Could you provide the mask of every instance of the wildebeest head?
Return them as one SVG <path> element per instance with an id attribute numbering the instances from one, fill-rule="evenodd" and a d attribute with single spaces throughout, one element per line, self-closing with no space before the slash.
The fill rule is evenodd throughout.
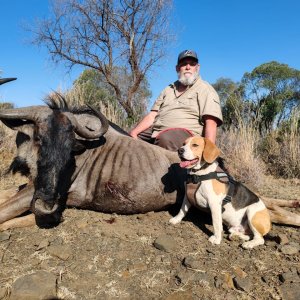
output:
<path id="1" fill-rule="evenodd" d="M 14 172 L 20 172 L 24 175 L 28 176 L 33 181 L 35 189 L 32 201 L 32 209 L 36 216 L 41 216 L 50 215 L 56 212 L 59 206 L 60 199 L 63 202 L 70 184 L 70 179 L 75 167 L 74 156 L 75 151 L 82 150 L 83 145 L 76 139 L 76 133 L 80 138 L 91 140 L 97 139 L 103 135 L 107 130 L 109 125 L 107 120 L 101 113 L 97 112 L 91 108 L 73 112 L 69 111 L 64 99 L 59 94 L 59 103 L 53 98 L 47 101 L 48 106 L 36 106 L 17 109 L 8 109 L 0 112 L 0 120 L 7 126 L 18 131 L 16 140 L 18 153 L 10 168 Z"/>

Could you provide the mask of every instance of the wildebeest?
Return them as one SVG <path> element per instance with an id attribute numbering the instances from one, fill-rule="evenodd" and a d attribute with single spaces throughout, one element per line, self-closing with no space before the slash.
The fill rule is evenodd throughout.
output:
<path id="1" fill-rule="evenodd" d="M 60 214 L 65 205 L 112 213 L 131 214 L 163 209 L 176 202 L 176 198 L 181 198 L 184 193 L 183 181 L 185 173 L 178 165 L 179 158 L 177 154 L 145 142 L 136 140 L 127 135 L 124 131 L 108 121 L 101 113 L 88 107 L 79 109 L 69 109 L 64 99 L 59 95 L 59 101 L 52 99 L 47 101 L 48 106 L 37 106 L 14 109 L 8 109 L 0 112 L 0 120 L 7 126 L 18 131 L 16 139 L 17 149 L 17 155 L 9 168 L 13 173 L 18 172 L 30 178 L 30 183 L 9 200 L 4 202 L 0 207 L 0 224 L 22 213 L 30 208 L 35 215 L 37 223 L 59 222 Z"/>
<path id="2" fill-rule="evenodd" d="M 59 96 L 57 101 L 53 98 L 48 101 L 46 106 L 37 106 L 0 111 L 0 120 L 7 126 L 17 131 L 16 141 L 17 147 L 17 155 L 8 169 L 14 173 L 19 172 L 29 178 L 29 182 L 25 187 L 21 187 L 16 191 L 0 194 L 0 230 L 7 228 L 3 223 L 30 210 L 34 213 L 37 224 L 41 226 L 55 225 L 59 223 L 62 210 L 67 206 L 82 208 L 111 213 L 130 214 L 161 210 L 181 199 L 184 195 L 184 187 L 185 171 L 179 167 L 178 154 L 132 138 L 116 125 L 110 122 L 99 112 L 89 107 L 74 109 L 68 107 L 63 97 Z M 279 206 L 299 207 L 299 201 L 288 201 L 262 198 L 264 202 L 271 211 L 271 218 L 273 222 L 285 224 L 300 225 L 300 216 L 280 208 Z M 19 219 L 21 226 L 23 220 Z"/>

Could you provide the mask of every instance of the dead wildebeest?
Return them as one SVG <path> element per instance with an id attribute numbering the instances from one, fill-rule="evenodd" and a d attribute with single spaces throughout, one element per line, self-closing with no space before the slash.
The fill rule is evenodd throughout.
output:
<path id="1" fill-rule="evenodd" d="M 160 210 L 165 208 L 183 196 L 184 190 L 183 180 L 184 176 L 184 171 L 180 169 L 177 163 L 179 159 L 177 154 L 141 141 L 134 140 L 114 124 L 110 124 L 102 114 L 92 109 L 88 108 L 69 111 L 64 100 L 61 96 L 59 103 L 50 98 L 47 106 L 38 106 L 16 109 L 8 109 L 0 112 L 0 119 L 7 126 L 18 131 L 16 141 L 18 153 L 10 167 L 11 172 L 18 172 L 30 178 L 29 184 L 8 200 L 3 200 L 0 209 L 0 224 L 17 216 L 29 209 L 35 214 L 38 223 L 58 223 L 61 211 L 65 205 L 112 213 L 112 212 L 124 214 L 141 213 Z"/>
<path id="2" fill-rule="evenodd" d="M 110 213 L 130 214 L 161 210 L 176 202 L 181 201 L 184 194 L 184 185 L 185 171 L 179 167 L 177 154 L 145 142 L 133 139 L 115 125 L 111 123 L 100 113 L 91 108 L 73 109 L 68 108 L 64 99 L 59 95 L 60 102 L 50 98 L 46 106 L 37 106 L 0 111 L 0 119 L 6 126 L 18 131 L 16 139 L 17 149 L 17 154 L 10 167 L 10 172 L 19 172 L 29 178 L 29 183 L 24 187 L 19 188 L 18 192 L 10 191 L 0 194 L 0 231 L 12 227 L 27 225 L 29 220 L 34 220 L 30 215 L 24 217 L 12 219 L 30 210 L 34 213 L 37 224 L 41 226 L 57 225 L 61 218 L 61 213 L 66 205 Z M 264 199 L 271 212 L 272 221 L 285 224 L 300 225 L 300 217 L 277 206 L 280 202 L 274 202 Z M 286 207 L 299 202 L 284 201 Z"/>

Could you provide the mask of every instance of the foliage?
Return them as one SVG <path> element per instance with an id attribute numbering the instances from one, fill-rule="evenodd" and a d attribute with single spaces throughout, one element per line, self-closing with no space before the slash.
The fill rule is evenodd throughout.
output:
<path id="1" fill-rule="evenodd" d="M 70 69 L 75 65 L 81 65 L 98 71 L 112 89 L 117 100 L 126 112 L 128 118 L 133 119 L 137 112 L 136 103 L 145 100 L 138 97 L 147 74 L 151 68 L 155 64 L 164 56 L 172 38 L 168 24 L 169 16 L 171 12 L 172 0 L 87 0 L 83 1 L 77 0 L 54 0 L 53 15 L 48 19 L 41 20 L 33 30 L 35 37 L 34 43 L 41 46 L 46 46 L 54 62 L 64 62 Z M 119 81 L 120 76 L 116 70 L 121 71 L 124 81 Z"/>
<path id="2" fill-rule="evenodd" d="M 300 105 L 300 71 L 292 68 L 285 64 L 281 64 L 275 61 L 274 61 L 260 65 L 250 73 L 245 73 L 242 79 L 242 85 L 245 92 L 245 98 L 252 104 L 251 111 L 251 117 L 257 121 L 259 130 L 262 133 L 268 133 L 274 128 L 278 128 L 282 122 L 288 119 L 293 109 Z"/>
<path id="3" fill-rule="evenodd" d="M 223 127 L 227 130 L 232 126 L 237 128 L 241 120 L 240 119 L 244 113 L 243 113 L 246 107 L 245 103 L 243 102 L 242 93 L 243 92 L 240 88 L 240 84 L 235 82 L 228 78 L 219 78 L 213 86 L 219 95 L 221 102 L 223 118 Z"/>
<path id="4" fill-rule="evenodd" d="M 105 81 L 102 74 L 97 71 L 93 69 L 88 69 L 83 71 L 79 78 L 74 82 L 74 85 L 83 87 L 86 91 L 87 95 L 87 103 L 92 105 L 97 106 L 99 101 L 103 102 L 103 104 L 108 105 L 109 102 L 114 108 L 119 110 L 125 120 L 127 114 L 121 106 L 121 109 L 113 88 L 108 84 Z M 148 82 L 145 77 L 140 86 L 133 98 L 134 107 L 133 108 L 133 114 L 132 118 L 127 120 L 128 125 L 134 123 L 142 117 L 145 113 L 148 105 L 148 101 L 151 95 Z M 115 76 L 119 77 L 118 81 L 120 86 L 125 90 L 129 79 L 128 75 L 124 69 L 119 67 L 114 67 Z"/>
<path id="5" fill-rule="evenodd" d="M 0 110 L 14 108 L 14 104 L 13 103 L 5 102 L 0 102 Z"/>
<path id="6" fill-rule="evenodd" d="M 295 109 L 292 113 L 290 119 L 280 128 L 272 131 L 265 136 L 260 146 L 260 153 L 268 168 L 268 170 L 271 174 L 279 177 L 290 178 L 300 178 L 300 159 L 299 161 L 300 153 L 300 109 Z"/>

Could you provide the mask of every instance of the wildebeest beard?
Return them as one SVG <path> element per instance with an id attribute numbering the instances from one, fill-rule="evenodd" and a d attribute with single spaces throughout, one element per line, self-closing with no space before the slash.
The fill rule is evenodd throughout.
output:
<path id="1" fill-rule="evenodd" d="M 60 120 L 59 115 L 55 113 L 47 118 L 48 124 L 44 128 L 47 130 L 42 130 L 38 132 L 36 138 L 38 146 L 37 175 L 34 181 L 35 192 L 33 196 L 31 207 L 36 217 L 37 224 L 41 227 L 45 227 L 44 224 L 48 226 L 55 226 L 60 222 L 61 214 L 65 207 L 67 196 L 67 192 L 71 184 L 71 177 L 75 169 L 75 159 L 72 151 L 75 141 L 75 137 L 71 123 Z"/>

